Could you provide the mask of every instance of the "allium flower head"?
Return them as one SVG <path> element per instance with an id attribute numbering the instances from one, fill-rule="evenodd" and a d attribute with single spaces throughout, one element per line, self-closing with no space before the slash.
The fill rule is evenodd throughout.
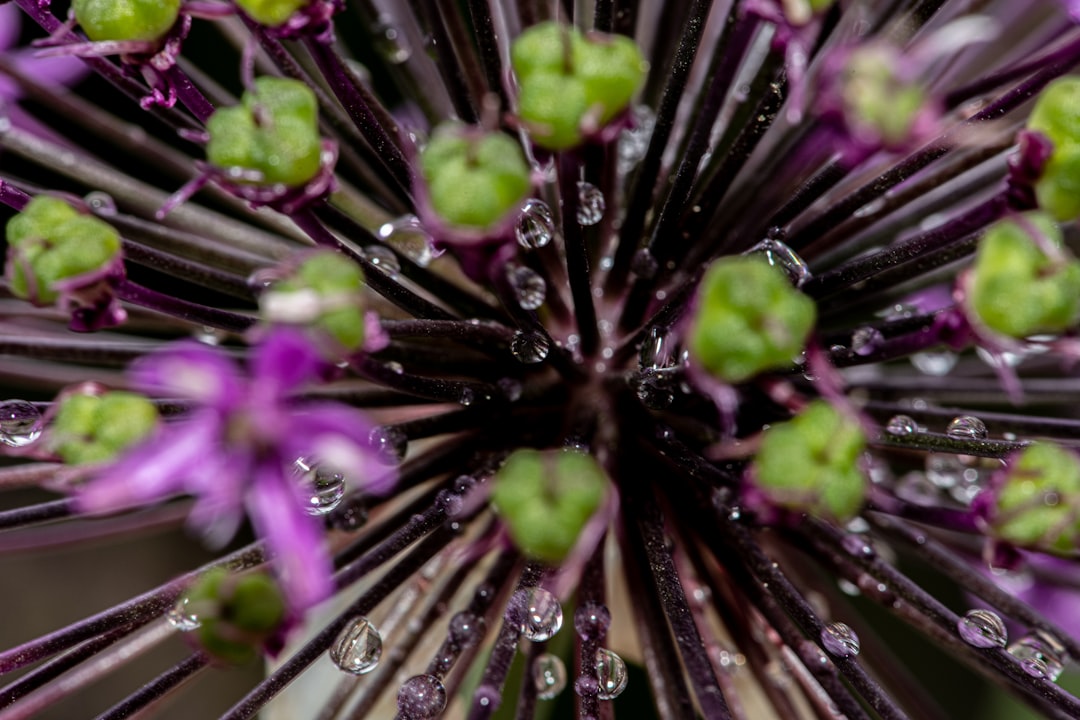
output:
<path id="1" fill-rule="evenodd" d="M 6 238 L 0 321 L 0 558 L 31 556 L 30 570 L 6 569 L 0 651 L 0 719 L 70 717 L 68 701 L 101 717 L 343 718 L 810 719 L 990 718 L 1007 691 L 1041 717 L 1080 718 L 1080 701 L 1064 688 L 1080 657 L 1080 462 L 1076 406 L 1080 311 L 1080 28 L 1076 3 L 937 0 L 628 0 L 560 1 L 146 0 L 16 0 L 0 6 L 0 211 Z M 105 609 L 121 553 L 162 528 L 214 558 L 202 565 L 155 554 L 167 582 L 136 578 L 142 594 Z M 200 678 L 261 660 L 260 675 L 222 701 L 180 694 Z M 33 627 L 42 596 L 70 597 L 78 606 L 47 627 Z M 137 656 L 157 674 L 133 689 L 106 677 Z M 55 548 L 78 553 L 86 574 L 52 572 Z M 160 643 L 185 654 L 174 664 L 143 652 Z M 104 702 L 86 688 L 100 680 L 112 695 Z M 40 570 L 59 590 L 22 576 Z"/>

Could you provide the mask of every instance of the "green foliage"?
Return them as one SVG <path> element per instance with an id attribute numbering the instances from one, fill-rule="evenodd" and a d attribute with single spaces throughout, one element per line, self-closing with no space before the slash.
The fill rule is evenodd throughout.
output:
<path id="1" fill-rule="evenodd" d="M 552 151 L 566 149 L 582 143 L 586 130 L 601 128 L 626 109 L 642 83 L 648 66 L 636 44 L 625 36 L 594 33 L 583 35 L 576 28 L 553 22 L 545 22 L 529 28 L 511 46 L 511 60 L 520 88 L 518 112 L 535 143 Z"/>
<path id="2" fill-rule="evenodd" d="M 706 371 L 727 382 L 734 383 L 745 381 L 763 371 L 790 366 L 803 347 L 816 318 L 816 309 L 812 300 L 791 286 L 785 274 L 762 258 L 749 256 L 719 259 L 709 268 L 698 291 L 697 305 L 687 339 L 691 355 Z"/>
<path id="3" fill-rule="evenodd" d="M 256 171 L 262 175 L 261 185 L 282 184 L 288 186 L 301 186 L 319 173 L 321 158 L 321 140 L 318 129 L 317 102 L 314 93 L 304 83 L 286 78 L 262 77 L 255 80 L 255 92 L 245 92 L 240 105 L 217 110 L 208 120 L 207 127 L 210 137 L 207 147 L 207 157 L 212 164 L 223 169 L 237 168 Z"/>
<path id="4" fill-rule="evenodd" d="M 1022 547 L 1027 547 L 1058 554 L 1073 554 L 1080 539 L 1080 515 L 1077 511 L 1077 503 L 1080 499 L 1080 459 L 1072 452 L 1052 443 L 1037 443 L 1024 449 L 1010 461 L 1003 484 L 997 491 L 990 531 L 994 537 Z"/>
<path id="5" fill-rule="evenodd" d="M 570 553 L 583 529 L 604 498 L 608 483 L 606 475 L 592 455 L 562 450 L 537 451 L 530 449 L 519 449 L 513 453 L 495 475 L 492 491 L 492 500 L 516 545 L 527 555 L 550 564 L 558 564 Z"/>
<path id="6" fill-rule="evenodd" d="M 159 415 L 153 403 L 142 395 L 124 391 L 110 391 L 101 395 L 73 394 L 62 398 L 50 432 L 49 447 L 67 464 L 101 463 L 114 459 L 119 453 L 150 435 L 159 423 Z"/>
<path id="7" fill-rule="evenodd" d="M 31 200 L 23 211 L 11 218 L 6 227 L 6 238 L 9 245 L 9 265 L 7 272 L 12 291 L 17 297 L 34 300 L 39 304 L 46 305 L 56 301 L 58 294 L 54 287 L 56 282 L 97 270 L 118 258 L 121 248 L 120 238 L 112 226 L 93 216 L 81 214 L 65 202 L 57 198 L 41 195 Z"/>
<path id="8" fill-rule="evenodd" d="M 1053 151 L 1035 187 L 1039 207 L 1061 222 L 1073 220 L 1080 216 L 1080 77 L 1066 77 L 1049 84 L 1041 93 L 1030 115 L 1027 126 L 1029 130 L 1041 133 L 1053 143 Z"/>
<path id="9" fill-rule="evenodd" d="M 206 652 L 224 663 L 235 665 L 245 664 L 257 658 L 265 640 L 277 630 L 285 618 L 285 603 L 276 582 L 265 573 L 257 572 L 234 575 L 218 567 L 205 574 L 186 592 L 187 608 L 198 618 L 199 626 L 191 633 Z"/>
<path id="10" fill-rule="evenodd" d="M 1063 245 L 1061 232 L 1049 216 L 1042 213 L 1030 213 L 1025 216 L 1026 222 L 1043 236 L 1045 242 L 1058 249 L 1061 258 L 1051 259 L 1031 236 L 1029 228 L 1012 220 L 1001 221 L 990 228 L 980 242 L 970 285 L 969 304 L 981 322 L 997 333 L 1017 338 L 1044 332 L 1059 332 L 1075 324 L 1080 311 L 1080 264 Z"/>
<path id="11" fill-rule="evenodd" d="M 156 41 L 164 37 L 176 22 L 181 4 L 180 0 L 73 0 L 72 5 L 77 22 L 91 41 Z"/>
<path id="12" fill-rule="evenodd" d="M 309 0 L 235 0 L 237 5 L 250 17 L 257 22 L 268 27 L 278 27 L 286 23 L 294 13 L 308 4 Z"/>
<path id="13" fill-rule="evenodd" d="M 450 225 L 464 228 L 487 229 L 497 224 L 518 207 L 530 190 L 530 172 L 522 151 L 517 142 L 503 133 L 489 133 L 454 123 L 446 123 L 436 128 L 421 155 L 421 168 L 429 190 L 431 203 L 436 213 Z"/>
<path id="14" fill-rule="evenodd" d="M 863 504 L 868 483 L 858 463 L 867 439 L 858 423 L 826 402 L 818 400 L 811 403 L 792 420 L 772 426 L 765 432 L 753 466 L 756 485 L 776 506 L 840 522 L 853 518 Z"/>

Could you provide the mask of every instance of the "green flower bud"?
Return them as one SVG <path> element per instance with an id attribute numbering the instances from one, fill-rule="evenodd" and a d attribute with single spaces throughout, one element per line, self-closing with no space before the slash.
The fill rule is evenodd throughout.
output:
<path id="1" fill-rule="evenodd" d="M 1067 554 L 1074 552 L 1080 540 L 1080 519 L 1076 512 L 1076 503 L 1080 496 L 1080 459 L 1072 452 L 1051 443 L 1039 443 L 1024 449 L 1010 461 L 1003 483 L 994 496 L 994 503 L 991 509 L 990 530 L 994 537 L 1019 546 L 1033 548 L 1048 552 Z"/>
<path id="2" fill-rule="evenodd" d="M 234 0 L 239 8 L 251 18 L 262 25 L 269 27 L 278 27 L 284 24 L 300 9 L 308 5 L 309 0 Z"/>
<path id="3" fill-rule="evenodd" d="M 858 130 L 878 136 L 885 145 L 898 144 L 909 138 L 927 98 L 923 89 L 898 77 L 897 68 L 902 59 L 897 51 L 887 45 L 871 44 L 854 50 L 847 63 L 843 81 L 842 95 L 849 124 Z"/>
<path id="4" fill-rule="evenodd" d="M 867 442 L 859 424 L 826 402 L 818 400 L 811 403 L 792 420 L 772 426 L 765 432 L 753 466 L 756 485 L 774 504 L 780 507 L 840 522 L 846 521 L 855 515 L 863 504 L 867 486 L 867 481 L 858 463 Z"/>
<path id="5" fill-rule="evenodd" d="M 503 133 L 485 133 L 450 122 L 437 127 L 420 157 L 421 169 L 429 190 L 431 205 L 440 218 L 452 226 L 482 230 L 491 228 L 517 209 L 530 190 L 530 172 L 522 151 L 517 142 Z"/>
<path id="6" fill-rule="evenodd" d="M 298 186 L 312 179 L 320 169 L 322 144 L 318 128 L 317 103 L 314 93 L 302 82 L 286 78 L 262 77 L 255 80 L 255 91 L 244 92 L 241 105 L 217 110 L 208 120 L 207 127 L 210 137 L 207 147 L 207 157 L 213 165 L 226 170 L 233 168 L 261 173 L 262 179 L 256 184 Z"/>
<path id="7" fill-rule="evenodd" d="M 603 501 L 609 481 L 601 467 L 591 455 L 572 451 L 519 449 L 513 453 L 495 475 L 491 498 L 516 545 L 527 555 L 550 564 L 558 564 L 569 554 L 586 524 Z"/>
<path id="8" fill-rule="evenodd" d="M 105 462 L 113 459 L 124 450 L 149 436 L 159 423 L 159 414 L 153 403 L 145 397 L 131 392 L 113 391 L 101 395 L 75 394 L 62 397 L 51 429 L 48 444 L 50 449 L 67 464 L 84 464 Z"/>
<path id="9" fill-rule="evenodd" d="M 355 351 L 361 347 L 365 339 L 364 308 L 362 297 L 364 278 L 361 268 L 354 262 L 340 253 L 326 250 L 309 255 L 299 266 L 293 275 L 276 283 L 260 297 L 260 308 L 264 318 L 272 322 L 306 324 L 326 333 L 346 350 Z"/>
<path id="10" fill-rule="evenodd" d="M 185 607 L 200 623 L 191 633 L 206 652 L 225 663 L 235 665 L 245 664 L 256 658 L 265 641 L 279 629 L 285 619 L 285 603 L 276 582 L 265 573 L 257 572 L 234 575 L 218 567 L 205 574 L 185 594 Z"/>
<path id="11" fill-rule="evenodd" d="M 575 28 L 554 22 L 545 22 L 529 28 L 511 46 L 511 60 L 520 85 L 519 114 L 537 144 L 550 150 L 562 150 L 581 143 L 590 123 L 596 129 L 606 124 L 627 107 L 643 81 L 647 65 L 637 45 L 625 36 L 594 33 L 584 36 Z"/>
<path id="12" fill-rule="evenodd" d="M 785 18 L 792 26 L 801 26 L 806 24 L 816 15 L 820 15 L 834 4 L 836 0 L 780 0 Z"/>
<path id="13" fill-rule="evenodd" d="M 743 382 L 763 371 L 789 366 L 802 349 L 816 318 L 816 307 L 808 297 L 792 287 L 784 272 L 756 255 L 725 258 L 713 263 L 706 273 L 698 292 L 697 305 L 687 338 L 690 355 L 708 372 L 729 383 Z"/>
<path id="14" fill-rule="evenodd" d="M 1027 229 L 1012 220 L 1001 221 L 990 227 L 980 242 L 970 282 L 968 302 L 981 323 L 997 333 L 1017 338 L 1045 332 L 1059 332 L 1075 324 L 1080 311 L 1080 264 L 1063 245 L 1061 232 L 1048 215 L 1036 212 L 1025 215 L 1026 220 L 1041 232 L 1047 242 L 1060 249 L 1061 259 L 1051 259 L 1031 237 Z"/>
<path id="15" fill-rule="evenodd" d="M 1053 143 L 1053 150 L 1035 187 L 1036 198 L 1040 207 L 1061 222 L 1080 218 L 1080 78 L 1068 77 L 1057 80 L 1046 87 L 1040 95 L 1029 117 L 1027 129 L 1041 133 Z"/>
<path id="16" fill-rule="evenodd" d="M 60 199 L 42 195 L 31 200 L 22 212 L 10 219 L 6 227 L 6 238 L 9 246 L 7 274 L 13 294 L 39 305 L 51 304 L 59 298 L 54 283 L 104 268 L 120 258 L 121 239 L 111 226 L 98 218 L 80 213 Z"/>
<path id="17" fill-rule="evenodd" d="M 167 34 L 178 19 L 181 0 L 73 0 L 72 6 L 77 22 L 91 41 L 157 41 Z"/>

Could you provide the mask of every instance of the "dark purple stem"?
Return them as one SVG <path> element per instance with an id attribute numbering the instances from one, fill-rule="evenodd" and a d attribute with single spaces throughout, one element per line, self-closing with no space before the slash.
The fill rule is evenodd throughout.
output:
<path id="1" fill-rule="evenodd" d="M 125 301 L 187 321 L 236 333 L 243 333 L 255 324 L 256 319 L 251 316 L 198 304 L 190 301 L 161 293 L 128 280 L 123 280 L 116 288 L 116 296 Z"/>
<path id="2" fill-rule="evenodd" d="M 208 667 L 209 660 L 203 653 L 193 653 L 176 665 L 149 682 L 138 691 L 94 718 L 97 720 L 125 720 L 148 708 L 184 683 L 189 681 L 198 673 Z"/>

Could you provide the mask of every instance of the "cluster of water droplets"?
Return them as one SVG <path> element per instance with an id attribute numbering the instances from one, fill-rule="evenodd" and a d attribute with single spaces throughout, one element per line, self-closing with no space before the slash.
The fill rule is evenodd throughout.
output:
<path id="1" fill-rule="evenodd" d="M 1057 680 L 1063 671 L 1066 656 L 1064 647 L 1058 640 L 1048 633 L 1041 630 L 1035 630 L 1008 646 L 1007 651 L 1020 662 L 1022 669 L 1029 675 L 1035 678 L 1046 679 L 1053 682 Z"/>
<path id="2" fill-rule="evenodd" d="M 331 661 L 342 671 L 357 676 L 372 672 L 377 666 L 382 654 L 382 639 L 378 629 L 365 617 L 359 616 L 352 619 L 340 632 L 328 652 Z"/>
<path id="3" fill-rule="evenodd" d="M 12 447 L 24 447 L 34 442 L 41 436 L 44 426 L 44 421 L 41 413 L 35 405 L 24 400 L 13 399 L 0 402 L 0 443 Z"/>
<path id="4" fill-rule="evenodd" d="M 986 460 L 971 456 L 944 452 L 931 452 L 925 456 L 923 472 L 913 471 L 906 474 L 896 483 L 895 491 L 901 499 L 919 505 L 932 505 L 941 502 L 943 492 L 947 493 L 953 500 L 963 505 L 969 505 L 977 494 L 983 489 L 985 476 L 994 466 L 995 461 Z M 945 436 L 952 440 L 971 441 L 986 440 L 989 436 L 988 429 L 981 419 L 967 414 L 953 418 L 945 427 Z M 885 434 L 898 438 L 912 438 L 927 431 L 913 418 L 902 413 L 890 418 L 884 428 Z"/>

